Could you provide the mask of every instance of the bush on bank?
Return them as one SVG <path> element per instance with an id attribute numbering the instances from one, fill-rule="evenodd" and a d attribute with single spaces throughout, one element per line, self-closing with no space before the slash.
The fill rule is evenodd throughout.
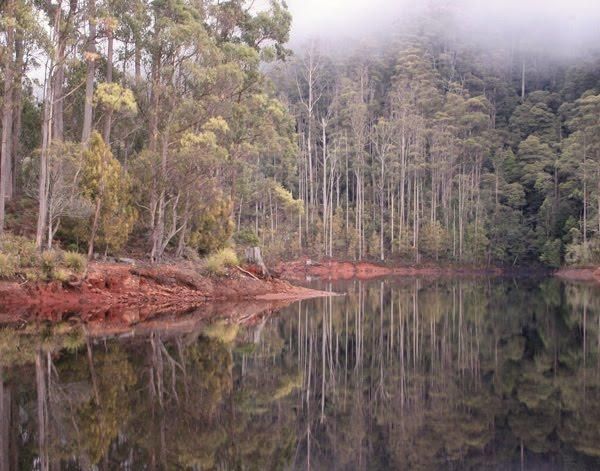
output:
<path id="1" fill-rule="evenodd" d="M 7 279 L 20 278 L 29 281 L 59 281 L 64 283 L 76 278 L 85 272 L 87 267 L 87 260 L 84 255 L 74 252 L 67 252 L 56 249 L 45 250 L 42 252 L 38 251 L 33 241 L 23 237 L 6 234 L 0 237 L 0 279 Z"/>

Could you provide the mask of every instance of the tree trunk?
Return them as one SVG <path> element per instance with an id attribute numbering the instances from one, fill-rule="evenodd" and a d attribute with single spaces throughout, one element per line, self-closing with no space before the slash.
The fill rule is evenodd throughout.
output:
<path id="1" fill-rule="evenodd" d="M 12 179 L 12 174 L 11 169 L 12 163 L 11 152 L 12 148 L 11 141 L 12 136 L 13 106 L 12 100 L 13 96 L 13 85 L 14 59 L 13 61 L 15 28 L 13 24 L 15 5 L 15 0 L 8 0 L 4 14 L 6 18 L 11 18 L 8 22 L 6 34 L 7 42 L 5 49 L 4 88 L 4 100 L 2 112 L 2 132 L 0 154 L 0 236 L 3 232 L 5 223 L 5 200 L 10 197 L 9 188 L 9 183 Z"/>
<path id="2" fill-rule="evenodd" d="M 113 31 L 109 28 L 107 35 L 107 62 L 106 83 L 112 83 L 113 79 L 113 66 L 114 46 L 114 42 Z M 111 133 L 113 110 L 110 106 L 106 113 L 104 121 L 103 134 L 103 138 L 106 144 L 106 145 L 110 147 L 110 135 Z"/>
<path id="3" fill-rule="evenodd" d="M 52 96 L 52 129 L 50 133 L 52 139 L 61 141 L 64 140 L 64 90 L 65 68 L 67 45 L 71 34 L 71 28 L 78 6 L 78 0 L 68 0 L 69 6 L 69 10 L 66 17 L 63 22 L 62 14 L 61 1 L 55 11 L 55 20 L 53 38 L 55 42 L 55 54 L 52 65 L 56 68 L 52 72 L 52 85 L 53 89 Z"/>
<path id="4" fill-rule="evenodd" d="M 322 146 L 323 168 L 323 184 L 322 193 L 323 203 L 322 201 L 323 209 L 323 246 L 324 254 L 327 255 L 327 240 L 328 228 L 327 224 L 328 210 L 327 178 L 327 138 L 326 131 L 327 121 L 322 117 Z"/>
<path id="5" fill-rule="evenodd" d="M 54 110 L 54 103 L 56 87 L 56 80 L 54 76 L 58 72 L 54 70 L 57 63 L 61 56 L 60 47 L 57 47 L 54 56 L 48 65 L 45 80 L 44 103 L 42 130 L 42 143 L 40 157 L 40 169 L 38 187 L 38 216 L 36 232 L 36 245 L 38 249 L 42 248 L 47 221 L 48 205 L 48 151 L 52 137 Z M 59 38 L 60 34 L 61 9 L 57 8 L 54 20 L 53 31 L 53 38 Z"/>
<path id="6" fill-rule="evenodd" d="M 141 79 L 141 51 L 140 40 L 136 38 L 134 45 L 134 57 L 135 81 L 136 85 L 140 83 Z"/>
<path id="7" fill-rule="evenodd" d="M 38 441 L 39 467 L 40 471 L 49 471 L 49 463 L 47 437 L 48 433 L 48 395 L 47 390 L 46 367 L 44 358 L 44 354 L 41 349 L 37 349 L 35 357 L 36 383 L 37 403 L 38 433 Z"/>
<path id="8" fill-rule="evenodd" d="M 384 203 L 385 181 L 385 177 L 384 173 L 385 169 L 385 157 L 382 155 L 380 158 L 381 169 L 380 180 L 380 211 L 380 260 L 384 261 L 385 257 L 384 250 Z"/>
<path id="9" fill-rule="evenodd" d="M 522 68 L 521 87 L 521 101 L 524 102 L 525 100 L 525 89 L 526 85 L 525 76 L 525 59 L 523 59 L 522 62 Z"/>
<path id="10" fill-rule="evenodd" d="M 42 127 L 42 146 L 40 156 L 40 172 L 38 188 L 38 198 L 39 202 L 37 227 L 36 234 L 36 247 L 42 248 L 47 221 L 48 205 L 48 150 L 51 138 L 52 120 L 52 86 L 48 84 L 46 93 L 50 96 L 46 96 L 44 107 L 44 115 Z"/>
<path id="11" fill-rule="evenodd" d="M 0 471 L 10 471 L 10 431 L 12 423 L 11 410 L 11 398 L 10 389 L 5 384 L 3 370 L 0 365 Z"/>
<path id="12" fill-rule="evenodd" d="M 59 44 L 58 49 L 58 54 L 56 62 L 54 63 L 56 68 L 52 78 L 53 85 L 52 98 L 52 127 L 51 134 L 52 138 L 61 141 L 64 139 L 64 109 L 63 98 L 64 70 L 65 53 L 63 44 Z"/>
<path id="13" fill-rule="evenodd" d="M 101 209 L 102 201 L 102 197 L 97 197 L 92 226 L 88 246 L 88 260 L 91 260 L 93 258 L 94 248 L 94 244 L 97 233 L 98 228 Z"/>
<path id="14" fill-rule="evenodd" d="M 269 270 L 267 268 L 264 262 L 262 256 L 260 247 L 250 247 L 245 250 L 245 258 L 247 263 L 257 265 L 260 269 L 263 276 L 270 276 Z"/>
<path id="15" fill-rule="evenodd" d="M 587 245 L 587 214 L 588 210 L 587 189 L 587 170 L 586 166 L 587 162 L 587 146 L 586 140 L 584 134 L 583 153 L 583 208 L 583 239 L 584 245 Z"/>
<path id="16" fill-rule="evenodd" d="M 22 94 L 23 90 L 22 83 L 22 77 L 24 73 L 24 51 L 22 34 L 16 31 L 15 46 L 15 71 L 16 75 L 13 84 L 14 88 L 13 99 L 13 112 L 12 147 L 11 156 L 12 154 L 12 181 L 8 183 L 10 184 L 9 194 L 12 198 L 17 192 L 17 175 L 19 174 L 21 166 L 21 159 L 20 155 L 21 151 L 20 145 L 20 141 L 22 125 Z"/>
<path id="17" fill-rule="evenodd" d="M 152 247 L 151 258 L 153 262 L 158 262 L 162 256 L 162 252 L 161 248 L 163 241 L 165 228 L 166 194 L 165 187 L 167 176 L 168 141 L 168 135 L 163 134 L 161 139 L 162 143 L 161 156 L 161 184 L 160 182 L 161 189 L 159 195 L 157 206 L 158 206 L 158 213 L 155 226 L 152 235 L 153 246 Z"/>
<path id="18" fill-rule="evenodd" d="M 597 179 L 596 177 L 597 185 L 597 196 L 596 194 L 597 202 L 597 210 L 598 234 L 600 234 L 600 166 L 597 170 Z"/>
<path id="19" fill-rule="evenodd" d="M 95 65 L 96 61 L 96 11 L 95 0 L 88 0 L 87 16 L 89 28 L 89 33 L 85 56 L 87 65 L 86 78 L 85 100 L 84 105 L 83 120 L 82 135 L 81 142 L 87 146 L 92 131 L 93 109 L 94 78 L 96 69 Z"/>

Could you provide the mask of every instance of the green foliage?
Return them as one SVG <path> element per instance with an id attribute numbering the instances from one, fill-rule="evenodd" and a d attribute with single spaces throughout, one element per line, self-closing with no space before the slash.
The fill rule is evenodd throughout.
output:
<path id="1" fill-rule="evenodd" d="M 223 248 L 227 243 L 233 232 L 235 226 L 231 218 L 231 212 L 232 206 L 230 200 L 217 198 L 201 212 L 200 212 L 193 222 L 193 229 L 190 235 L 189 241 L 189 245 L 201 254 L 206 254 Z"/>
<path id="2" fill-rule="evenodd" d="M 93 132 L 90 141 L 89 148 L 84 154 L 84 163 L 82 183 L 82 189 L 84 194 L 100 212 L 93 214 L 90 229 L 96 223 L 98 227 L 99 242 L 106 250 L 117 251 L 123 247 L 132 231 L 138 215 L 131 202 L 131 181 L 129 175 L 122 167 L 103 140 L 99 133 Z"/>
<path id="3" fill-rule="evenodd" d="M 55 272 L 58 268 L 60 257 L 59 253 L 55 250 L 44 250 L 41 255 L 41 268 L 43 275 L 49 280 L 53 280 Z"/>
<path id="4" fill-rule="evenodd" d="M 253 6 L 249 0 L 194 2 L 179 0 L 153 2 L 147 0 L 98 2 L 96 15 L 97 39 L 76 33 L 86 13 L 67 1 L 59 10 L 42 3 L 16 1 L 16 15 L 5 15 L 4 29 L 15 27 L 21 51 L 39 51 L 37 60 L 55 63 L 47 78 L 49 86 L 62 80 L 63 87 L 48 87 L 50 103 L 36 101 L 31 67 L 16 67 L 14 128 L 20 135 L 14 146 L 17 201 L 9 205 L 8 226 L 19 233 L 32 233 L 37 215 L 17 209 L 39 198 L 40 156 L 48 157 L 48 227 L 42 230 L 75 251 L 90 243 L 100 251 L 147 253 L 157 262 L 167 253 L 180 257 L 195 251 L 203 256 L 227 246 L 236 226 L 238 244 L 262 244 L 266 253 L 274 257 L 299 255 L 422 260 L 442 258 L 450 262 L 483 264 L 556 263 L 555 240 L 563 241 L 569 260 L 594 260 L 592 248 L 580 246 L 598 236 L 600 187 L 600 102 L 597 60 L 548 63 L 524 41 L 506 61 L 497 47 L 447 39 L 457 25 L 450 6 L 403 25 L 403 34 L 372 49 L 355 46 L 349 54 L 325 53 L 314 42 L 291 57 L 286 47 L 292 20 L 284 1 L 271 0 Z M 50 139 L 41 150 L 44 106 L 53 103 Z M 95 133 L 81 144 L 83 110 L 92 114 Z M 82 86 L 94 63 L 94 94 Z M 111 58 L 106 46 L 88 50 L 101 37 L 115 47 Z M 286 67 L 260 65 L 288 58 Z M 40 262 L 31 256 L 31 268 Z"/>
<path id="5" fill-rule="evenodd" d="M 135 383 L 136 377 L 135 372 L 124 352 L 117 348 L 112 347 L 110 351 L 94 356 L 97 363 L 95 373 L 99 379 L 97 386 L 98 401 L 93 397 L 79 406 L 77 410 L 76 418 L 81 435 L 81 443 L 83 448 L 93 464 L 97 464 L 106 453 L 110 445 L 116 437 L 129 409 L 123 406 L 127 403 L 129 390 Z"/>
<path id="6" fill-rule="evenodd" d="M 7 254 L 16 259 L 16 264 L 22 268 L 33 267 L 37 265 L 39 260 L 39 252 L 35 246 L 35 242 L 27 238 L 8 234 L 4 234 L 0 239 L 0 252 Z"/>
<path id="7" fill-rule="evenodd" d="M 432 258 L 439 259 L 440 256 L 444 256 L 446 251 L 448 248 L 448 234 L 440 222 L 436 221 L 433 223 L 429 223 L 422 229 L 422 233 L 420 241 L 422 251 L 427 257 Z"/>
<path id="8" fill-rule="evenodd" d="M 0 327 L 0 366 L 9 367 L 17 367 L 34 363 L 36 354 L 42 351 L 42 354 L 59 352 L 64 349 L 70 352 L 77 352 L 84 345 L 85 333 L 81 327 L 60 323 L 49 325 L 42 324 L 20 328 Z"/>
<path id="9" fill-rule="evenodd" d="M 286 397 L 292 394 L 294 390 L 300 389 L 302 386 L 302 378 L 301 374 L 296 376 L 288 377 L 281 378 L 281 382 L 273 395 L 273 399 L 276 401 L 281 400 Z"/>
<path id="10" fill-rule="evenodd" d="M 467 227 L 465 239 L 468 249 L 466 257 L 471 263 L 484 263 L 487 252 L 490 242 L 483 228 L 479 227 L 474 224 L 471 224 Z"/>
<path id="11" fill-rule="evenodd" d="M 239 331 L 239 325 L 233 323 L 229 323 L 222 321 L 218 321 L 212 323 L 204 329 L 202 333 L 209 338 L 217 340 L 225 344 L 230 344 L 235 341 Z"/>
<path id="12" fill-rule="evenodd" d="M 272 188 L 275 196 L 285 209 L 293 213 L 300 213 L 304 211 L 304 202 L 301 200 L 295 199 L 290 191 L 284 188 L 276 182 L 272 182 Z"/>
<path id="13" fill-rule="evenodd" d="M 227 268 L 239 265 L 239 261 L 237 255 L 233 249 L 229 248 L 224 248 L 213 254 L 206 259 L 204 265 L 205 269 L 210 273 L 214 275 L 221 275 L 225 274 Z"/>
<path id="14" fill-rule="evenodd" d="M 550 267 L 555 268 L 560 267 L 561 263 L 561 256 L 562 242 L 560 239 L 556 239 L 552 241 L 546 241 L 542 249 L 540 257 L 540 261 Z"/>
<path id="15" fill-rule="evenodd" d="M 242 229 L 235 233 L 233 237 L 236 244 L 244 246 L 257 246 L 260 244 L 260 240 L 256 234 L 250 229 Z"/>
<path id="16" fill-rule="evenodd" d="M 82 273 L 86 270 L 87 264 L 87 259 L 84 255 L 74 252 L 69 251 L 64 253 L 63 258 L 66 267 L 72 270 L 77 273 Z"/>
<path id="17" fill-rule="evenodd" d="M 44 280 L 49 281 L 56 280 L 64 283 L 82 274 L 85 270 L 87 262 L 86 258 L 78 253 L 70 252 L 64 252 L 58 249 L 46 250 L 40 253 L 36 248 L 34 242 L 27 238 L 5 234 L 0 240 L 0 277 L 5 278 L 20 277 L 32 282 Z"/>
<path id="18" fill-rule="evenodd" d="M 15 261 L 12 256 L 5 253 L 0 253 L 0 278 L 9 278 L 13 277 L 16 273 L 16 265 Z"/>
<path id="19" fill-rule="evenodd" d="M 576 241 L 566 245 L 565 261 L 571 265 L 581 265 L 600 264 L 600 237 L 595 237 L 594 239 L 590 240 L 586 243 Z"/>
<path id="20" fill-rule="evenodd" d="M 137 113 L 137 105 L 134 95 L 132 91 L 123 87 L 117 83 L 112 82 L 110 83 L 100 83 L 97 87 L 94 96 L 94 103 L 99 106 L 103 107 L 108 110 L 119 112 Z"/>
<path id="21" fill-rule="evenodd" d="M 62 283 L 64 283 L 68 282 L 71 278 L 71 272 L 62 268 L 55 268 L 51 273 L 52 280 L 58 281 Z"/>

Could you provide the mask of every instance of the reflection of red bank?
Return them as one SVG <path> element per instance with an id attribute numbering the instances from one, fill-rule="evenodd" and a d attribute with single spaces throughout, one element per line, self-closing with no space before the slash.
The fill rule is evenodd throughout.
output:
<path id="1" fill-rule="evenodd" d="M 226 276 L 220 277 L 203 276 L 191 268 L 183 268 L 170 265 L 135 267 L 120 264 L 92 263 L 89 267 L 88 276 L 82 281 L 73 286 L 63 285 L 57 282 L 47 283 L 20 284 L 15 282 L 0 282 L 0 324 L 26 322 L 32 320 L 42 320 L 59 321 L 74 317 L 87 322 L 97 321 L 128 325 L 144 321 L 161 313 L 175 313 L 187 311 L 208 302 L 223 301 L 292 301 L 329 295 L 324 292 L 296 286 L 280 279 L 260 279 L 243 269 L 232 268 Z"/>
<path id="2" fill-rule="evenodd" d="M 562 268 L 556 272 L 556 276 L 563 279 L 573 281 L 593 281 L 600 282 L 600 268 Z"/>
<path id="3" fill-rule="evenodd" d="M 355 262 L 330 260 L 318 262 L 307 259 L 301 259 L 294 261 L 280 264 L 276 270 L 282 278 L 292 280 L 304 280 L 310 278 L 318 278 L 332 280 L 339 280 L 356 279 L 365 280 L 389 276 L 421 276 L 425 277 L 449 275 L 499 275 L 503 273 L 502 268 L 452 267 L 430 266 L 385 266 L 367 262 Z"/>

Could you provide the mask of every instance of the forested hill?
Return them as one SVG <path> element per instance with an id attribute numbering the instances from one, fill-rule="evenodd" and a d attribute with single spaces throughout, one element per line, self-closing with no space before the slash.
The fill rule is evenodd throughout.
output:
<path id="1" fill-rule="evenodd" d="M 539 261 L 551 266 L 567 263 L 596 263 L 600 262 L 600 57 L 556 60 L 550 53 L 518 48 L 515 43 L 483 48 L 472 42 L 447 41 L 451 30 L 432 35 L 417 27 L 421 34 L 407 34 L 376 48 L 357 46 L 343 54 L 329 54 L 317 43 L 311 43 L 295 57 L 295 62 L 274 73 L 280 89 L 297 118 L 301 156 L 294 182 L 307 206 L 306 223 L 311 230 L 311 242 L 328 254 L 417 260 L 430 259 L 475 263 L 523 264 Z"/>
<path id="2" fill-rule="evenodd" d="M 273 72 L 279 89 L 296 117 L 301 151 L 294 183 L 307 206 L 304 224 L 309 227 L 309 246 L 319 247 L 327 255 L 418 260 L 430 259 L 468 263 L 521 264 L 539 262 L 555 267 L 563 263 L 600 263 L 600 56 L 556 59 L 550 51 L 530 50 L 513 41 L 481 48 L 475 41 L 451 41 L 452 31 L 431 32 L 426 28 L 436 20 L 428 18 L 378 46 L 352 45 L 329 55 L 323 45 L 313 41 L 287 65 Z"/>
<path id="3" fill-rule="evenodd" d="M 600 57 L 595 54 L 566 56 L 513 39 L 494 43 L 459 37 L 448 17 L 436 22 L 439 10 L 401 26 L 370 46 L 347 44 L 340 50 L 312 40 L 290 52 L 286 44 L 292 19 L 283 2 L 272 1 L 262 11 L 249 1 L 131 0 L 64 0 L 57 5 L 26 0 L 6 0 L 2 3 L 1 42 L 2 123 L 0 225 L 11 232 L 36 238 L 39 246 L 59 245 L 80 251 L 147 255 L 157 262 L 166 256 L 193 257 L 227 246 L 261 245 L 270 257 L 310 256 L 489 265 L 545 264 L 551 266 L 600 263 Z"/>

